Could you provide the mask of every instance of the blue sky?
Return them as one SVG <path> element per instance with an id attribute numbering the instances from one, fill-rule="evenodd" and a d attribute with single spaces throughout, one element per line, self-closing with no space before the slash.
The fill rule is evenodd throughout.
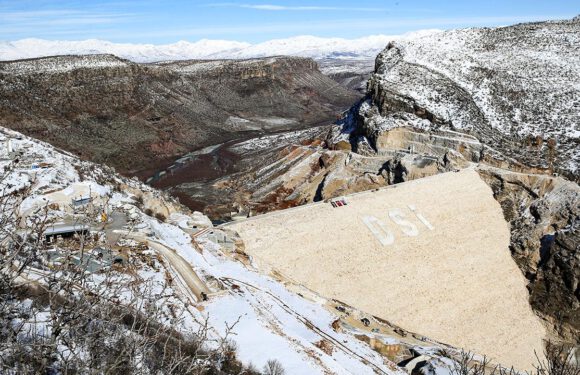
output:
<path id="1" fill-rule="evenodd" d="M 429 28 L 449 28 L 504 25 L 534 20 L 570 18 L 580 13 L 580 0 L 488 0 L 480 1 L 464 0 L 460 1 L 418 0 L 409 1 L 397 0 L 376 0 L 356 1 L 334 0 L 291 1 L 287 0 L 251 1 L 140 0 L 0 0 L 0 40 L 11 41 L 26 38 L 39 38 L 55 40 L 81 40 L 94 38 L 119 42 L 164 44 L 184 40 L 195 41 L 201 39 L 227 39 L 254 43 L 272 39 L 300 35 L 309 35 L 352 38 L 375 34 L 398 34 L 410 31 Z"/>

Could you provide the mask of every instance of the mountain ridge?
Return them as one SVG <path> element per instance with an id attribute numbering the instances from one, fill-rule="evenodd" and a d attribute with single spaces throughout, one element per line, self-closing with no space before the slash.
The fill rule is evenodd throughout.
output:
<path id="1" fill-rule="evenodd" d="M 108 163 L 124 172 L 151 168 L 199 148 L 239 138 L 307 127 L 321 123 L 330 123 L 357 98 L 357 94 L 342 87 L 321 73 L 316 62 L 308 58 L 286 57 L 237 61 L 185 61 L 161 64 L 138 64 L 109 55 L 51 57 L 0 63 L 0 123 L 50 142 L 84 157 L 103 163 Z"/>
<path id="2" fill-rule="evenodd" d="M 532 166 L 567 174 L 572 178 L 577 173 L 579 156 L 578 151 L 578 91 L 579 23 L 572 20 L 520 24 L 509 27 L 453 30 L 415 40 L 391 43 L 377 58 L 375 72 L 369 82 L 369 92 L 373 96 L 369 115 L 369 139 L 377 129 L 384 130 L 392 127 L 392 119 L 403 114 L 427 121 L 430 127 L 464 131 L 476 136 L 485 143 L 501 150 L 507 156 Z"/>
<path id="3" fill-rule="evenodd" d="M 44 57 L 56 55 L 95 54 L 112 54 L 136 62 L 156 62 L 170 60 L 209 59 L 222 59 L 227 58 L 238 59 L 279 55 L 289 55 L 316 58 L 343 57 L 374 58 L 390 40 L 412 39 L 438 32 L 441 30 L 429 29 L 398 35 L 373 35 L 356 39 L 326 38 L 304 35 L 283 39 L 275 39 L 260 43 L 254 44 L 236 41 L 203 39 L 193 42 L 182 40 L 175 43 L 162 45 L 121 43 L 115 43 L 103 40 L 91 39 L 80 41 L 54 41 L 32 38 L 0 42 L 0 60 L 5 61 L 36 57 Z"/>

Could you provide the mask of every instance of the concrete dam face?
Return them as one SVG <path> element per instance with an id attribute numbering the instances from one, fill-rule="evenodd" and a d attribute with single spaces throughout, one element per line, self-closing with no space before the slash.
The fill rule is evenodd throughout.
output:
<path id="1" fill-rule="evenodd" d="M 406 329 L 448 344 L 486 355 L 497 362 L 524 370 L 531 369 L 535 359 L 534 351 L 542 354 L 545 329 L 530 307 L 524 278 L 509 252 L 510 232 L 499 205 L 494 199 L 491 190 L 472 169 L 454 173 L 448 173 L 396 185 L 386 189 L 347 196 L 341 204 L 319 203 L 264 215 L 228 225 L 229 229 L 236 230 L 244 241 L 246 251 L 261 270 L 273 269 L 326 297 L 338 299 L 368 313 L 390 321 Z"/>

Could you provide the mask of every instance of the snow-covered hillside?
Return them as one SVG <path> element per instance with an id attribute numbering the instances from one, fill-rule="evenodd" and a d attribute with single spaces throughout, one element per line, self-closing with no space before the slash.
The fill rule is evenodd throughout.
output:
<path id="1" fill-rule="evenodd" d="M 24 233 L 45 214 L 55 227 L 63 227 L 60 222 L 78 225 L 81 214 L 95 240 L 84 244 L 84 251 L 88 254 L 104 248 L 126 259 L 116 273 L 125 284 L 134 286 L 133 292 L 122 295 L 118 303 L 126 304 L 150 282 L 155 285 L 156 301 L 164 318 L 158 320 L 177 329 L 197 331 L 207 321 L 209 338 L 221 339 L 234 324 L 231 337 L 237 344 L 237 356 L 241 362 L 261 367 L 270 359 L 278 359 L 289 374 L 405 374 L 404 367 L 427 366 L 436 374 L 448 374 L 452 361 L 440 354 L 443 347 L 448 355 L 458 354 L 454 349 L 401 329 L 341 303 L 318 295 L 278 274 L 274 277 L 257 271 L 236 234 L 225 229 L 214 228 L 209 220 L 199 213 L 192 213 L 161 193 L 134 180 L 119 177 L 109 168 L 79 160 L 44 143 L 0 127 L 0 190 L 4 196 L 17 191 L 26 194 L 16 211 L 23 217 L 14 227 L 1 229 Z M 25 279 L 34 277 L 35 282 L 44 284 L 47 272 L 60 264 L 50 259 L 50 254 L 64 255 L 83 261 L 87 256 L 57 238 L 52 248 L 45 251 L 23 273 Z M 112 266 L 105 258 L 90 259 L 93 268 L 88 280 L 99 279 L 102 272 Z M 185 300 L 185 308 L 180 314 L 179 324 L 171 316 Z M 90 203 L 81 210 L 73 202 L 79 196 Z M 38 324 L 33 316 L 26 323 L 32 326 Z M 50 333 L 51 322 L 42 327 Z M 3 210 L 0 220 L 7 215 Z"/>
<path id="2" fill-rule="evenodd" d="M 99 56 L 87 55 L 73 56 L 57 56 L 44 59 L 33 59 L 21 61 L 14 63 L 10 63 L 0 66 L 0 74 L 12 75 L 17 76 L 21 75 L 40 74 L 61 74 L 79 69 L 86 68 L 96 69 L 125 67 L 129 66 L 130 62 L 123 60 L 111 55 L 101 55 Z"/>
<path id="3" fill-rule="evenodd" d="M 438 126 L 444 124 L 453 128 L 473 133 L 486 143 L 497 146 L 505 153 L 527 164 L 544 168 L 560 168 L 573 174 L 577 173 L 580 156 L 578 147 L 580 102 L 580 20 L 568 20 L 522 24 L 509 27 L 455 30 L 392 43 L 377 59 L 377 69 L 370 82 L 373 101 L 383 115 L 399 111 L 410 112 L 433 121 Z"/>
<path id="4" fill-rule="evenodd" d="M 60 55 L 87 54 L 111 54 L 137 62 L 151 62 L 171 60 L 206 59 L 216 59 L 233 58 L 238 59 L 282 55 L 309 57 L 317 59 L 330 58 L 353 58 L 372 59 L 392 40 L 406 40 L 434 33 L 439 30 L 425 30 L 396 36 L 376 35 L 357 39 L 327 38 L 322 38 L 311 36 L 299 36 L 286 39 L 277 39 L 255 44 L 234 41 L 214 40 L 201 40 L 196 42 L 180 41 L 176 43 L 164 45 L 140 44 L 122 44 L 99 40 L 71 41 L 53 41 L 37 39 L 27 39 L 11 42 L 0 42 L 0 60 L 12 60 Z"/>

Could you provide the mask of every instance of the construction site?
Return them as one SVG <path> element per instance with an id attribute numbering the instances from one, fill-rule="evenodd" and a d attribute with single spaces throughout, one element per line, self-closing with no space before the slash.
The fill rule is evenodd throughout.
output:
<path id="1" fill-rule="evenodd" d="M 542 353 L 546 330 L 529 305 L 525 279 L 509 252 L 510 236 L 509 227 L 491 190 L 474 168 L 451 172 L 344 197 L 254 217 L 224 225 L 238 233 L 244 243 L 244 250 L 261 271 L 278 274 L 321 295 L 338 300 L 409 330 L 456 347 L 486 355 L 495 362 L 519 368 L 529 368 L 536 361 L 535 353 Z"/>

